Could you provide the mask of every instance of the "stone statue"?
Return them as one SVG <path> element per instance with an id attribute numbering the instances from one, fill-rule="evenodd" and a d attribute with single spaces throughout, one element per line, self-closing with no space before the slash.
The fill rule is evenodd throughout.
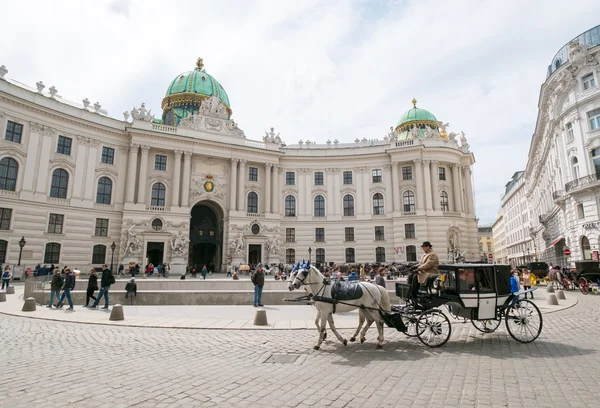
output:
<path id="1" fill-rule="evenodd" d="M 133 255 L 138 255 L 141 253 L 142 247 L 140 239 L 137 236 L 133 229 L 135 225 L 131 225 L 127 231 L 127 239 L 124 252 L 124 256 Z"/>
<path id="2" fill-rule="evenodd" d="M 578 65 L 583 62 L 586 58 L 586 48 L 579 43 L 579 38 L 569 42 L 569 59 L 573 65 Z"/>
<path id="3" fill-rule="evenodd" d="M 188 245 L 190 241 L 183 233 L 181 230 L 177 234 L 173 234 L 170 240 L 170 244 L 172 252 L 172 255 L 177 256 L 182 256 L 186 254 L 188 250 Z"/>
<path id="4" fill-rule="evenodd" d="M 454 132 L 450 132 L 448 135 L 448 139 L 454 141 L 456 141 L 456 139 L 458 135 L 458 134 Z"/>
<path id="5" fill-rule="evenodd" d="M 279 241 L 277 237 L 273 236 L 274 237 L 269 238 L 266 243 L 266 248 L 269 254 L 271 255 L 275 255 L 279 254 L 280 250 L 280 245 Z"/>
<path id="6" fill-rule="evenodd" d="M 134 106 L 131 112 L 130 112 L 133 119 L 150 122 L 154 120 L 155 115 L 151 113 L 151 109 L 150 111 L 146 110 L 145 105 L 145 103 L 142 103 L 140 108 L 135 108 Z"/>
<path id="7" fill-rule="evenodd" d="M 455 252 L 458 248 L 459 243 L 458 240 L 458 234 L 456 231 L 452 230 L 449 233 L 448 242 L 450 251 Z"/>
<path id="8" fill-rule="evenodd" d="M 265 136 L 263 136 L 263 141 L 265 142 L 276 143 L 280 143 L 281 141 L 280 136 L 279 138 L 280 133 L 275 134 L 274 129 L 272 126 L 269 133 L 265 131 Z"/>
<path id="9" fill-rule="evenodd" d="M 427 126 L 426 125 L 425 134 L 425 138 L 434 138 L 434 131 L 431 127 Z"/>
<path id="10" fill-rule="evenodd" d="M 469 145 L 467 142 L 467 139 L 463 131 L 459 132 L 461 133 L 460 137 L 461 143 L 461 147 L 465 147 L 465 145 L 468 149 Z"/>
<path id="11" fill-rule="evenodd" d="M 231 254 L 233 255 L 244 256 L 245 254 L 245 241 L 244 237 L 240 234 L 238 234 L 238 236 L 234 239 L 230 245 Z"/>
<path id="12" fill-rule="evenodd" d="M 203 100 L 200 107 L 199 112 L 201 114 L 204 116 L 208 116 L 223 119 L 228 119 L 228 113 L 225 107 L 215 94 L 207 99 Z"/>
<path id="13" fill-rule="evenodd" d="M 390 131 L 387 135 L 387 140 L 391 141 L 396 140 L 396 134 L 393 127 L 390 127 Z"/>
<path id="14" fill-rule="evenodd" d="M 412 139 L 418 139 L 420 136 L 420 129 L 416 126 L 415 126 L 411 129 L 410 134 Z"/>

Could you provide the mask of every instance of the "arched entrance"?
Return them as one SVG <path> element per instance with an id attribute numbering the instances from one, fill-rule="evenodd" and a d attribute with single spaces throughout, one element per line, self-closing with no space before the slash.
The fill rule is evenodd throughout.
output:
<path id="1" fill-rule="evenodd" d="M 219 272 L 222 263 L 223 233 L 223 217 L 221 209 L 215 203 L 208 201 L 201 201 L 192 208 L 191 213 L 189 261 L 190 265 L 195 265 L 199 273 L 203 265 L 206 265 L 209 271 Z"/>

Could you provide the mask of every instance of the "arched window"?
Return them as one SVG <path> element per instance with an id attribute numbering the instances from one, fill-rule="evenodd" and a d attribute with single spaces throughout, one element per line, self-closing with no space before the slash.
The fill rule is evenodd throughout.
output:
<path id="1" fill-rule="evenodd" d="M 403 195 L 404 212 L 415 212 L 415 197 L 414 192 L 410 191 L 406 191 Z"/>
<path id="2" fill-rule="evenodd" d="M 383 195 L 380 193 L 376 193 L 373 197 L 373 214 L 376 215 L 384 215 L 384 202 Z"/>
<path id="3" fill-rule="evenodd" d="M 355 252 L 354 248 L 346 248 L 345 251 L 345 259 L 346 263 L 354 263 L 355 261 Z"/>
<path id="4" fill-rule="evenodd" d="M 92 264 L 103 264 L 105 263 L 106 253 L 106 246 L 104 245 L 94 245 L 93 248 L 92 260 Z"/>
<path id="5" fill-rule="evenodd" d="M 585 260 L 590 260 L 592 259 L 591 254 L 591 250 L 589 241 L 587 237 L 583 236 L 581 239 L 581 247 L 584 261 Z"/>
<path id="6" fill-rule="evenodd" d="M 151 206 L 163 207 L 165 206 L 166 188 L 164 184 L 162 183 L 155 183 L 152 187 Z"/>
<path id="7" fill-rule="evenodd" d="M 385 249 L 384 247 L 377 247 L 376 250 L 376 262 L 381 262 L 379 263 L 386 262 Z"/>
<path id="8" fill-rule="evenodd" d="M 4 264 L 6 261 L 6 257 L 8 242 L 4 240 L 0 240 L 0 264 Z"/>
<path id="9" fill-rule="evenodd" d="M 45 248 L 44 263 L 49 264 L 58 264 L 60 259 L 60 253 L 61 245 L 58 243 L 47 243 Z"/>
<path id="10" fill-rule="evenodd" d="M 319 195 L 314 198 L 314 216 L 317 217 L 324 217 L 325 215 L 325 200 L 323 196 Z"/>
<path id="11" fill-rule="evenodd" d="M 111 204 L 112 186 L 112 180 L 107 177 L 101 177 L 98 182 L 96 202 L 98 204 L 107 204 L 107 205 Z"/>
<path id="12" fill-rule="evenodd" d="M 406 252 L 407 262 L 416 262 L 417 260 L 416 246 L 412 245 L 410 245 L 406 247 Z"/>
<path id="13" fill-rule="evenodd" d="M 4 157 L 0 162 L 0 190 L 16 191 L 16 183 L 18 171 L 18 164 L 16 160 L 8 157 Z"/>
<path id="14" fill-rule="evenodd" d="M 575 180 L 579 179 L 579 170 L 578 161 L 577 157 L 574 157 L 572 160 L 573 178 L 574 176 L 573 180 Z"/>
<path id="15" fill-rule="evenodd" d="M 317 248 L 316 251 L 316 263 L 321 265 L 325 264 L 325 249 L 321 248 Z"/>
<path id="16" fill-rule="evenodd" d="M 290 195 L 289 195 L 285 197 L 285 216 L 288 217 L 295 217 L 296 215 L 296 200 L 294 196 Z"/>
<path id="17" fill-rule="evenodd" d="M 354 199 L 352 195 L 345 195 L 343 199 L 343 215 L 346 216 L 354 216 Z"/>
<path id="18" fill-rule="evenodd" d="M 440 200 L 441 210 L 444 211 L 449 211 L 449 204 L 448 197 L 448 193 L 444 191 L 443 190 L 440 194 Z"/>
<path id="19" fill-rule="evenodd" d="M 257 193 L 253 192 L 249 192 L 247 198 L 248 202 L 247 203 L 247 212 L 250 213 L 258 213 L 258 197 Z"/>
<path id="20" fill-rule="evenodd" d="M 67 194 L 69 175 L 67 171 L 63 169 L 57 169 L 53 171 L 50 194 L 50 197 L 63 199 L 67 199 Z"/>
<path id="21" fill-rule="evenodd" d="M 555 69 L 558 69 L 559 68 L 561 64 L 561 60 L 560 59 L 556 59 L 558 60 L 555 60 Z"/>
<path id="22" fill-rule="evenodd" d="M 295 262 L 295 249 L 288 248 L 287 250 L 286 248 L 286 264 L 294 264 Z"/>

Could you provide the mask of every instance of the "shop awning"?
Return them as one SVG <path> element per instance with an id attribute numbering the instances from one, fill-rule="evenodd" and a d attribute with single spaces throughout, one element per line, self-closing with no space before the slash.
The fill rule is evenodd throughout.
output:
<path id="1" fill-rule="evenodd" d="M 561 235 L 554 240 L 553 241 L 546 249 L 547 250 L 551 249 L 553 247 L 562 240 L 564 239 L 564 236 Z"/>

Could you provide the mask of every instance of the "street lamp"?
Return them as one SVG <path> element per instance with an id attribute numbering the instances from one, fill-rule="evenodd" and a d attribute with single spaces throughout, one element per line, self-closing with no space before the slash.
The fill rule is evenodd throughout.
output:
<path id="1" fill-rule="evenodd" d="M 23 236 L 19 242 L 18 241 L 20 249 L 18 262 L 18 266 L 20 266 L 22 255 L 23 247 L 25 246 L 26 242 Z"/>
<path id="2" fill-rule="evenodd" d="M 111 252 L 112 250 L 111 257 L 111 271 L 115 270 L 114 269 L 114 252 L 116 248 L 116 245 L 114 241 L 113 242 L 111 245 Z"/>
<path id="3" fill-rule="evenodd" d="M 311 247 L 308 248 L 309 258 L 309 262 L 311 262 L 311 255 L 312 251 Z"/>

